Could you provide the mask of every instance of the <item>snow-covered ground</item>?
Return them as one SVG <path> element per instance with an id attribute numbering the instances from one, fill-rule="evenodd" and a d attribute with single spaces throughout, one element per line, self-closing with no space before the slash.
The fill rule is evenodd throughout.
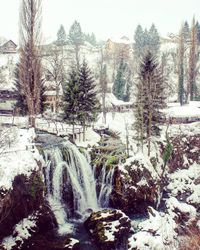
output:
<path id="1" fill-rule="evenodd" d="M 200 118 L 200 102 L 198 101 L 190 101 L 189 104 L 186 104 L 182 106 L 181 107 L 179 103 L 168 103 L 168 108 L 163 111 L 165 112 L 167 117 L 174 117 L 181 118 L 185 117 L 187 118 L 196 117 Z"/>
<path id="2" fill-rule="evenodd" d="M 28 176 L 32 173 L 33 170 L 37 170 L 38 166 L 37 161 L 41 159 L 41 157 L 38 152 L 38 151 L 32 142 L 35 138 L 35 134 L 34 129 L 18 129 L 14 127 L 7 129 L 6 128 L 1 131 L 1 141 L 3 141 L 3 149 L 1 146 L 0 161 L 0 189 L 8 189 L 12 188 L 12 182 L 14 179 L 14 177 L 20 174 L 24 174 Z"/>

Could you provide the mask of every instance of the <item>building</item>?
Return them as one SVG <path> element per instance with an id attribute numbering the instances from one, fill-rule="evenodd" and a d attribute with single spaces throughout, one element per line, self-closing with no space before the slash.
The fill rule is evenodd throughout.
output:
<path id="1" fill-rule="evenodd" d="M 0 52 L 4 54 L 8 54 L 17 53 L 17 45 L 11 40 L 8 41 L 4 43 L 0 46 Z"/>
<path id="2" fill-rule="evenodd" d="M 106 52 L 108 56 L 119 58 L 128 59 L 130 57 L 130 53 L 132 49 L 132 42 L 126 37 L 124 36 L 119 39 L 113 39 L 115 38 L 109 39 L 107 40 L 106 45 Z"/>
<path id="3" fill-rule="evenodd" d="M 121 100 L 119 100 L 115 97 L 113 93 L 106 93 L 105 100 L 106 111 L 109 112 L 126 112 L 132 109 L 133 107 L 133 102 L 125 102 Z M 102 104 L 102 99 L 101 94 L 97 94 L 99 95 L 97 96 L 101 104 Z"/>
<path id="4" fill-rule="evenodd" d="M 45 109 L 50 110 L 52 112 L 56 112 L 56 98 L 57 100 L 56 94 L 56 90 L 46 90 L 44 94 L 45 98 Z M 62 99 L 62 95 L 59 91 L 59 98 L 58 96 L 59 103 L 59 107 Z"/>

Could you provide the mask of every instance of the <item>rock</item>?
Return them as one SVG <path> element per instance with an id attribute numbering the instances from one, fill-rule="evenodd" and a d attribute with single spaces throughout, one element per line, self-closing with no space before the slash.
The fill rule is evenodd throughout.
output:
<path id="1" fill-rule="evenodd" d="M 73 238 L 69 238 L 66 243 L 64 247 L 64 250 L 78 250 L 79 248 L 79 241 L 78 240 Z"/>
<path id="2" fill-rule="evenodd" d="M 172 249 L 176 249 L 178 248 L 174 248 L 175 238 L 176 240 L 177 235 L 176 231 L 177 225 L 173 219 L 172 219 L 171 215 L 156 211 L 152 207 L 148 207 L 148 214 L 149 218 L 139 223 L 137 232 L 130 237 L 129 240 L 129 249 L 132 250 L 139 250 L 143 249 L 148 250 L 146 249 L 157 250 Z"/>
<path id="3" fill-rule="evenodd" d="M 169 169 L 172 173 L 178 169 L 183 169 L 183 168 L 187 169 L 194 163 L 200 164 L 199 152 L 200 146 L 200 135 L 198 134 L 192 135 L 182 134 L 184 135 L 179 135 L 172 138 L 172 142 L 173 148 L 172 156 L 169 162 L 168 167 L 169 165 Z"/>
<path id="4" fill-rule="evenodd" d="M 21 220 L 27 217 L 34 212 L 40 209 L 43 202 L 43 192 L 44 186 L 40 174 L 37 172 L 33 172 L 30 177 L 25 176 L 21 175 L 16 176 L 13 182 L 13 189 L 7 192 L 4 196 L 0 198 L 0 202 L 1 206 L 0 211 L 0 219 L 1 223 L 0 228 L 0 241 L 4 237 L 12 233 L 13 227 Z"/>
<path id="5" fill-rule="evenodd" d="M 172 217 L 173 218 L 175 219 L 177 224 L 182 225 L 186 224 L 187 226 L 190 225 L 196 220 L 197 214 L 195 207 L 186 203 L 178 201 L 175 197 L 170 197 L 166 202 L 166 206 L 168 210 L 168 213 L 170 213 Z"/>
<path id="6" fill-rule="evenodd" d="M 100 250 L 110 250 L 121 249 L 126 250 L 127 248 L 128 243 L 128 239 L 131 227 L 131 222 L 129 218 L 122 212 L 118 210 L 105 209 L 105 210 L 97 212 L 93 212 L 89 218 L 85 221 L 85 225 Z"/>
<path id="7" fill-rule="evenodd" d="M 159 177 L 157 173 L 153 167 L 151 161 L 147 161 L 143 159 L 137 158 L 133 158 L 133 160 L 130 158 L 128 163 L 125 163 L 123 172 L 121 169 L 116 170 L 113 190 L 111 194 L 111 206 L 121 210 L 128 213 L 142 213 L 146 214 L 148 206 L 156 207 L 157 202 L 159 195 Z"/>

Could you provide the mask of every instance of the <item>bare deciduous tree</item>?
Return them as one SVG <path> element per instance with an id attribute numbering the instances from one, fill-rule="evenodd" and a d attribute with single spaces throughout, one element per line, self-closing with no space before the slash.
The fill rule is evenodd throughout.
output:
<path id="1" fill-rule="evenodd" d="M 197 94 L 196 79 L 198 70 L 197 66 L 198 60 L 198 46 L 197 31 L 195 18 L 193 18 L 192 26 L 191 31 L 190 51 L 189 56 L 189 72 L 188 91 L 190 94 L 190 100 L 193 101 Z"/>
<path id="2" fill-rule="evenodd" d="M 100 90 L 102 98 L 102 108 L 104 123 L 106 124 L 106 101 L 107 85 L 108 85 L 107 80 L 107 70 L 105 62 L 105 56 L 102 48 L 101 50 L 101 58 L 99 64 L 99 76 Z"/>
<path id="3" fill-rule="evenodd" d="M 41 67 L 40 45 L 41 37 L 41 32 L 40 34 L 41 26 L 41 6 L 42 0 L 22 0 L 21 4 L 20 17 L 20 50 L 19 73 L 20 85 L 23 90 L 27 102 L 29 119 L 29 126 L 34 127 L 35 125 L 35 116 L 41 113 L 42 103 L 42 91 L 43 85 Z"/>
<path id="4" fill-rule="evenodd" d="M 65 68 L 64 67 L 65 63 L 65 59 L 63 54 L 59 48 L 55 47 L 53 47 L 50 52 L 50 55 L 46 58 L 47 62 L 45 68 L 45 69 L 47 72 L 47 73 L 54 82 L 55 84 L 56 95 L 55 106 L 55 110 L 56 114 L 58 112 L 59 104 L 59 96 L 60 90 L 62 86 L 64 83 L 66 76 Z"/>

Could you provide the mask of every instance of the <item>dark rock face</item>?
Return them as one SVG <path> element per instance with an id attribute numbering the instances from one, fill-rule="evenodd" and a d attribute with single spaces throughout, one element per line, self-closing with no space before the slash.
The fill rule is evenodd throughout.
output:
<path id="1" fill-rule="evenodd" d="M 108 209 L 101 211 L 92 213 L 90 217 L 86 220 L 85 225 L 92 237 L 98 247 L 99 250 L 119 250 L 121 249 L 126 250 L 128 245 L 128 239 L 131 227 L 131 222 L 130 220 L 124 213 L 119 210 L 113 210 Z"/>
<path id="2" fill-rule="evenodd" d="M 29 177 L 22 175 L 16 176 L 13 182 L 13 189 L 7 192 L 1 196 L 0 219 L 0 243 L 3 238 L 9 235 L 13 235 L 15 237 L 14 229 L 15 225 L 21 221 L 22 219 L 26 218 L 30 215 L 34 215 L 36 219 L 36 226 L 33 231 L 34 232 L 30 231 L 31 237 L 22 244 L 20 243 L 16 245 L 13 249 L 20 249 L 25 250 L 30 249 L 37 250 L 41 249 L 45 250 L 46 249 L 50 250 L 50 248 L 45 248 L 45 244 L 48 238 L 52 238 L 53 232 L 57 225 L 55 218 L 51 210 L 46 204 L 44 197 L 44 186 L 43 181 L 39 172 L 33 172 Z"/>
<path id="3" fill-rule="evenodd" d="M 11 234 L 14 225 L 18 223 L 22 219 L 27 217 L 35 211 L 40 209 L 40 207 L 43 202 L 43 191 L 44 187 L 40 176 L 37 172 L 33 172 L 29 178 L 23 175 L 16 176 L 13 182 L 13 189 L 5 194 L 1 198 L 0 202 L 1 206 L 0 211 L 0 240 L 5 236 Z"/>
<path id="4" fill-rule="evenodd" d="M 147 210 L 147 206 L 151 206 L 155 207 L 156 205 L 159 192 L 158 181 L 158 177 L 155 171 L 153 172 L 150 171 L 150 166 L 140 162 L 139 160 L 133 160 L 129 165 L 125 166 L 126 172 L 121 172 L 118 168 L 115 175 L 114 187 L 111 196 L 111 205 L 116 208 L 118 208 L 126 212 L 130 213 L 145 213 Z"/>
<path id="5" fill-rule="evenodd" d="M 20 249 L 25 250 L 29 249 L 32 250 L 81 250 L 79 246 L 79 241 L 75 239 L 66 237 L 68 238 L 67 239 L 63 238 L 56 238 L 55 235 L 48 234 L 44 235 L 45 234 L 39 235 L 38 233 L 37 237 L 34 237 L 27 241 L 23 245 Z"/>

